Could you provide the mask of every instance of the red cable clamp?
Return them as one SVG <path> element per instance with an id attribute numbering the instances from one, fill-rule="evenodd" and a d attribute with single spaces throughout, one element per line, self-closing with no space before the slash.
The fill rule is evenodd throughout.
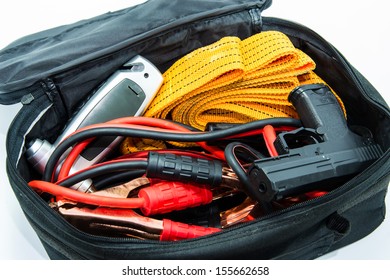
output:
<path id="1" fill-rule="evenodd" d="M 175 241 L 199 237 L 214 233 L 221 231 L 222 230 L 218 228 L 208 227 L 204 227 L 186 224 L 172 221 L 167 219 L 163 219 L 163 230 L 160 237 L 160 241 Z"/>
<path id="2" fill-rule="evenodd" d="M 204 186 L 199 186 L 178 182 L 161 182 L 153 186 L 144 188 L 140 190 L 138 196 L 144 199 L 144 204 L 141 210 L 145 216 L 167 213 L 176 210 L 182 210 L 190 207 L 194 207 L 210 203 L 212 201 L 213 197 L 212 191 L 208 188 Z"/>

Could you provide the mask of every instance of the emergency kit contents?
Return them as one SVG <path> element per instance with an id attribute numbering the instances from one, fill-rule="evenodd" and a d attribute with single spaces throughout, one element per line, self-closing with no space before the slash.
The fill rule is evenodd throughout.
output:
<path id="1" fill-rule="evenodd" d="M 149 0 L 141 4 L 28 35 L 0 50 L 0 103 L 4 105 L 19 103 L 23 104 L 9 127 L 6 142 L 6 163 L 8 179 L 23 212 L 51 259 L 313 259 L 353 243 L 373 232 L 385 219 L 386 208 L 385 201 L 390 179 L 390 109 L 378 91 L 330 42 L 306 26 L 280 18 L 263 16 L 263 11 L 271 6 L 272 0 L 206 0 Z M 363 38 L 357 37 L 353 43 L 357 47 Z"/>
<path id="2" fill-rule="evenodd" d="M 129 237 L 165 241 L 174 241 L 213 234 L 291 207 L 300 203 L 326 195 L 366 168 L 384 153 L 375 141 L 370 130 L 362 126 L 347 126 L 345 105 L 338 96 L 315 72 L 315 63 L 306 53 L 295 47 L 286 35 L 277 31 L 264 31 L 242 40 L 233 36 L 225 37 L 207 46 L 201 47 L 179 59 L 162 75 L 152 63 L 140 55 L 135 55 L 93 92 L 69 121 L 62 133 L 52 145 L 45 139 L 34 139 L 27 143 L 25 156 L 42 177 L 30 181 L 29 185 L 56 211 L 75 227 L 90 234 L 114 237 Z"/>

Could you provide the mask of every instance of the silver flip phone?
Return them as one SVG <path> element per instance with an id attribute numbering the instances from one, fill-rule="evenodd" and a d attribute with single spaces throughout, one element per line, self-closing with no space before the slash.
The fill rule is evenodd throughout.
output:
<path id="1" fill-rule="evenodd" d="M 69 135 L 80 128 L 90 125 L 104 122 L 121 117 L 142 115 L 145 110 L 152 100 L 163 82 L 163 78 L 159 70 L 152 63 L 138 55 L 126 63 L 102 84 L 97 89 L 86 102 L 69 121 L 67 125 L 61 134 L 53 144 L 41 139 L 35 139 L 29 143 L 26 152 L 27 159 L 34 167 L 38 172 L 43 173 L 47 162 L 57 145 Z M 105 137 L 96 141 L 79 156 L 71 170 L 72 173 L 94 164 L 104 159 L 121 141 L 123 137 Z M 89 179 L 71 187 L 84 192 L 89 191 L 92 184 Z"/>

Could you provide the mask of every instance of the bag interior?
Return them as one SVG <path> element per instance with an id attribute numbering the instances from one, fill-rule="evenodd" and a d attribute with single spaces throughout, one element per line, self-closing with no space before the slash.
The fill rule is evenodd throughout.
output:
<path id="1" fill-rule="evenodd" d="M 373 102 L 362 95 L 362 89 L 365 85 L 358 84 L 356 76 L 342 61 L 337 53 L 332 49 L 328 43 L 311 30 L 297 24 L 274 18 L 263 18 L 261 28 L 257 25 L 253 25 L 251 15 L 247 11 L 199 22 L 195 22 L 167 32 L 147 40 L 141 41 L 120 51 L 83 64 L 79 68 L 69 70 L 51 77 L 61 98 L 57 98 L 57 103 L 43 115 L 27 135 L 27 140 L 43 135 L 47 135 L 47 140 L 54 140 L 76 108 L 90 93 L 96 87 L 120 65 L 136 54 L 140 54 L 152 62 L 162 73 L 166 70 L 177 60 L 188 53 L 198 48 L 212 43 L 225 36 L 235 36 L 244 39 L 262 30 L 275 30 L 285 33 L 296 47 L 308 54 L 316 63 L 316 72 L 324 81 L 330 85 L 341 98 L 346 106 L 348 125 L 361 125 L 370 129 L 378 143 L 382 146 L 383 150 L 388 150 L 390 143 L 389 134 L 389 121 Z M 375 91 L 367 82 L 370 91 Z M 20 170 L 24 170 L 26 166 L 19 166 Z M 25 180 L 30 180 L 29 175 Z"/>

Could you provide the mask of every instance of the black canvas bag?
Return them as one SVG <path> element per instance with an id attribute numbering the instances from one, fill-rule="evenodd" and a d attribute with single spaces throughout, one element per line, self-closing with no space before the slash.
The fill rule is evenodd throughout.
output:
<path id="1" fill-rule="evenodd" d="M 347 245 L 369 234 L 383 222 L 385 211 L 384 201 L 390 178 L 390 110 L 380 95 L 366 79 L 328 42 L 307 27 L 281 19 L 261 17 L 261 12 L 270 6 L 272 1 L 267 0 L 259 1 L 230 0 L 224 1 L 179 1 L 151 0 L 144 4 L 31 35 L 14 42 L 0 52 L 0 103 L 9 104 L 20 102 L 24 105 L 13 121 L 7 137 L 7 171 L 11 185 L 28 220 L 38 235 L 51 259 L 312 259 Z M 308 54 L 317 64 L 316 71 L 339 95 L 345 104 L 350 125 L 361 125 L 370 129 L 384 153 L 377 161 L 364 171 L 327 195 L 210 236 L 185 241 L 171 242 L 142 241 L 130 238 L 112 238 L 89 235 L 75 228 L 49 207 L 47 203 L 28 186 L 27 182 L 38 176 L 28 163 L 23 153 L 27 141 L 43 135 L 50 141 L 55 139 L 80 102 L 86 99 L 90 92 L 126 61 L 137 54 L 144 56 L 163 72 L 178 59 L 195 49 L 212 43 L 225 36 L 237 36 L 243 39 L 259 32 L 269 30 L 281 31 L 289 37 L 296 47 Z"/>

